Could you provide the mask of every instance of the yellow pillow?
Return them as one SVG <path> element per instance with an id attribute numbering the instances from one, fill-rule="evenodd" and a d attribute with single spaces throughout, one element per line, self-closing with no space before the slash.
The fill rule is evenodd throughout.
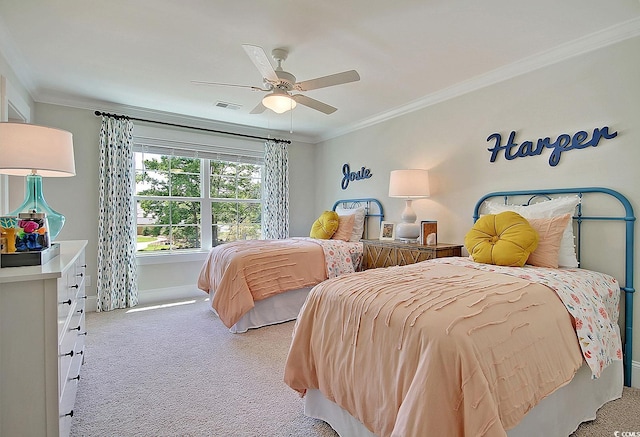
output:
<path id="1" fill-rule="evenodd" d="M 338 228 L 339 224 L 339 219 L 338 214 L 334 211 L 324 211 L 320 216 L 313 224 L 310 233 L 310 238 L 323 239 L 330 239 L 335 232 Z"/>
<path id="2" fill-rule="evenodd" d="M 464 242 L 469 253 L 475 262 L 505 266 L 524 266 L 529 256 L 537 247 L 539 238 L 536 231 L 524 217 L 512 211 L 506 211 L 496 215 L 488 214 L 481 217 L 466 235 Z"/>

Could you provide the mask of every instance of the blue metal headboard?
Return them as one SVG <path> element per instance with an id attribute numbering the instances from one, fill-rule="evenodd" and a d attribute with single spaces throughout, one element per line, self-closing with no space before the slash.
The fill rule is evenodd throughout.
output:
<path id="1" fill-rule="evenodd" d="M 332 208 L 334 211 L 338 205 L 343 205 L 344 208 L 349 209 L 353 209 L 361 207 L 365 207 L 365 223 L 364 234 L 365 238 L 368 238 L 368 219 L 372 217 L 378 217 L 381 225 L 384 218 L 383 208 L 380 202 L 374 198 L 360 198 L 358 199 L 347 199 L 337 200 L 334 204 Z M 373 207 L 371 205 L 376 205 L 377 209 L 377 213 Z"/>
<path id="2" fill-rule="evenodd" d="M 540 196 L 550 198 L 551 195 L 566 194 L 578 195 L 582 198 L 584 194 L 591 193 L 606 194 L 618 199 L 625 209 L 625 215 L 608 217 L 602 216 L 582 216 L 582 205 L 578 203 L 577 213 L 573 218 L 577 226 L 577 248 L 578 260 L 580 253 L 580 229 L 583 221 L 624 221 L 626 225 L 625 234 L 626 243 L 625 248 L 625 280 L 621 290 L 625 292 L 625 340 L 623 345 L 624 381 L 625 386 L 631 386 L 633 321 L 633 296 L 635 291 L 633 287 L 634 269 L 634 224 L 636 219 L 631 205 L 627 198 L 618 192 L 610 189 L 599 187 L 589 187 L 585 188 L 513 191 L 496 192 L 485 195 L 475 204 L 473 215 L 474 223 L 479 217 L 480 209 L 485 201 L 491 198 L 502 197 L 506 204 L 509 197 L 522 196 L 530 196 L 529 203 L 533 199 Z"/>

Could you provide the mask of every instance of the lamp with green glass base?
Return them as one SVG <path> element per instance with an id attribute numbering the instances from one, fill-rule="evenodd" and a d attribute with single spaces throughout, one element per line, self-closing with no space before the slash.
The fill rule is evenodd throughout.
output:
<path id="1" fill-rule="evenodd" d="M 25 189 L 26 197 L 23 203 L 15 210 L 9 213 L 10 216 L 17 216 L 21 213 L 34 211 L 40 213 L 45 213 L 49 227 L 48 231 L 50 240 L 53 241 L 60 232 L 65 222 L 65 216 L 56 211 L 48 205 L 43 196 L 42 183 L 42 177 L 37 174 L 31 174 L 26 176 L 26 185 Z"/>
<path id="2" fill-rule="evenodd" d="M 58 129 L 24 123 L 2 122 L 0 126 L 0 174 L 26 177 L 25 199 L 21 205 L 8 215 L 17 216 L 21 213 L 33 212 L 45 214 L 49 225 L 48 233 L 51 242 L 57 237 L 66 221 L 64 216 L 50 207 L 44 198 L 42 187 L 42 177 L 67 177 L 75 175 L 75 168 L 72 137 L 71 133 Z"/>

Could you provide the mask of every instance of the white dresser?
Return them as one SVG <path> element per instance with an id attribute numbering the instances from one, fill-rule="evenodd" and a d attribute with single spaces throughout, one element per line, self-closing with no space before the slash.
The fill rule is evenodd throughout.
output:
<path id="1" fill-rule="evenodd" d="M 45 265 L 29 267 L 10 267 L 0 268 L 0 437 L 44 437 L 69 435 L 80 372 L 83 361 L 85 332 L 85 249 L 88 241 L 60 241 L 60 254 Z"/>

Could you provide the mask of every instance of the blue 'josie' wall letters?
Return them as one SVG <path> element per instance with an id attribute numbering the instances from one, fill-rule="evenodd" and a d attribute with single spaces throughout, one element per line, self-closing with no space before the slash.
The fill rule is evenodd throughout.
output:
<path id="1" fill-rule="evenodd" d="M 345 163 L 342 168 L 343 176 L 341 186 L 344 191 L 348 186 L 350 181 L 365 179 L 372 177 L 371 171 L 363 166 L 359 171 L 355 172 L 351 172 L 349 164 Z"/>
<path id="2" fill-rule="evenodd" d="M 551 148 L 553 150 L 549 158 L 549 166 L 555 166 L 559 163 L 562 152 L 574 149 L 582 149 L 590 146 L 597 147 L 601 138 L 607 139 L 611 139 L 617 136 L 617 132 L 609 133 L 609 128 L 606 126 L 602 128 L 594 128 L 591 139 L 586 131 L 580 131 L 576 133 L 572 137 L 568 134 L 561 134 L 553 143 L 549 137 L 538 139 L 536 145 L 531 141 L 526 141 L 519 145 L 514 141 L 516 132 L 512 131 L 506 144 L 500 144 L 502 139 L 500 133 L 493 133 L 487 139 L 487 141 L 495 140 L 495 145 L 487 150 L 491 152 L 490 162 L 495 162 L 500 151 L 504 150 L 505 157 L 508 161 L 519 157 L 534 156 L 540 155 L 545 148 Z"/>

